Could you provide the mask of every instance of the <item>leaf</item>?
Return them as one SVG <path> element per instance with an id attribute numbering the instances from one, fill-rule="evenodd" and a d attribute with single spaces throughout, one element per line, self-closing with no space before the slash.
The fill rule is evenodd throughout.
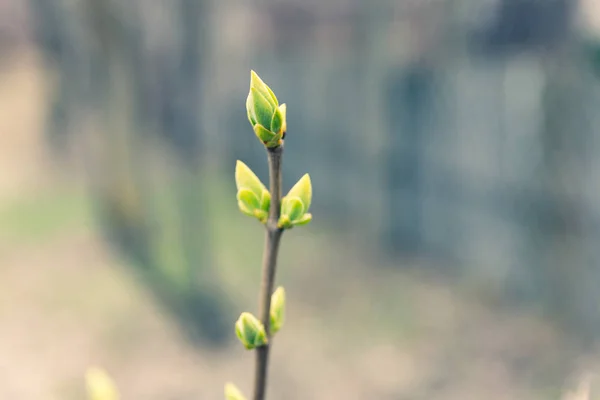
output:
<path id="1" fill-rule="evenodd" d="M 282 131 L 281 130 L 283 122 L 283 117 L 281 112 L 279 108 L 277 108 L 274 113 L 270 125 L 271 129 L 270 129 L 272 133 L 278 134 Z"/>
<path id="2" fill-rule="evenodd" d="M 244 347 L 249 350 L 253 348 L 252 347 L 248 342 L 246 339 L 246 336 L 243 330 L 243 326 L 236 323 L 235 328 L 236 335 Z"/>
<path id="3" fill-rule="evenodd" d="M 250 91 L 251 98 L 254 115 L 257 123 L 266 126 L 270 126 L 273 114 L 275 110 L 273 106 L 269 102 L 266 97 L 255 88 L 251 88 Z"/>
<path id="4" fill-rule="evenodd" d="M 255 88 L 266 97 L 268 101 L 276 107 L 278 106 L 278 101 L 275 95 L 271 89 L 258 75 L 254 70 L 251 70 L 251 81 L 250 86 Z"/>
<path id="5" fill-rule="evenodd" d="M 245 188 L 239 190 L 237 195 L 238 201 L 242 202 L 246 206 L 248 210 L 254 211 L 256 209 L 260 209 L 260 205 L 259 200 L 255 193 Z"/>
<path id="6" fill-rule="evenodd" d="M 293 221 L 292 220 L 292 225 L 296 226 L 300 226 L 308 224 L 312 219 L 312 214 L 308 213 L 305 213 L 300 219 Z"/>
<path id="7" fill-rule="evenodd" d="M 292 188 L 288 193 L 287 196 L 300 198 L 304 207 L 304 212 L 308 211 L 311 204 L 312 196 L 312 187 L 311 180 L 309 174 L 305 174 Z"/>
<path id="8" fill-rule="evenodd" d="M 286 104 L 284 103 L 279 106 L 279 111 L 281 112 L 282 116 L 282 124 L 281 131 L 285 133 L 287 131 L 286 112 Z"/>
<path id="9" fill-rule="evenodd" d="M 269 86 L 265 84 L 265 85 L 270 96 L 273 102 L 274 102 L 275 108 L 277 108 L 279 104 L 278 100 L 276 96 L 272 90 Z"/>
<path id="10" fill-rule="evenodd" d="M 246 102 L 247 115 L 250 122 L 252 126 L 256 125 L 256 117 L 254 113 L 254 110 L 252 96 L 250 92 L 249 93 Z"/>
<path id="11" fill-rule="evenodd" d="M 238 190 L 243 189 L 247 189 L 251 191 L 255 194 L 257 198 L 261 197 L 263 190 L 267 190 L 260 180 L 248 166 L 239 160 L 237 160 L 236 164 L 235 173 L 235 177 L 236 185 Z"/>
<path id="12" fill-rule="evenodd" d="M 287 196 L 282 200 L 282 207 L 281 214 L 287 216 L 292 222 L 297 219 L 298 219 L 303 215 L 304 211 L 304 207 L 300 198 Z"/>
<path id="13" fill-rule="evenodd" d="M 244 346 L 245 348 L 249 350 L 253 348 L 253 344 L 255 332 L 249 329 L 247 324 L 245 324 L 243 318 L 244 312 L 240 317 L 236 323 L 235 328 L 236 334 L 238 338 Z"/>
<path id="14" fill-rule="evenodd" d="M 253 211 L 249 209 L 248 208 L 242 201 L 238 201 L 238 206 L 241 212 L 249 216 L 255 216 Z"/>
<path id="15" fill-rule="evenodd" d="M 254 130 L 256 135 L 262 143 L 266 144 L 279 140 L 279 135 L 276 134 L 268 130 L 263 126 L 261 124 L 257 124 L 254 126 Z"/>

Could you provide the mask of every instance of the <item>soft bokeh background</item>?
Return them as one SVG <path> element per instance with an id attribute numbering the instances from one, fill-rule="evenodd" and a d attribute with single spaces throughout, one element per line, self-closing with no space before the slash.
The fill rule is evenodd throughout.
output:
<path id="1" fill-rule="evenodd" d="M 266 157 L 247 120 L 245 110 L 250 68 L 257 71 L 289 107 L 284 166 L 285 191 L 305 172 L 312 174 L 314 187 L 313 224 L 284 234 L 277 279 L 288 290 L 288 322 L 274 343 L 270 399 L 490 399 L 557 399 L 600 370 L 596 343 L 600 335 L 600 3 L 596 0 L 272 0 L 0 0 L 0 398 L 13 400 L 84 399 L 83 375 L 90 365 L 101 365 L 112 375 L 126 399 L 159 400 L 221 399 L 223 383 L 232 380 L 250 394 L 254 356 L 235 341 L 233 323 L 241 311 L 256 311 L 263 234 L 260 225 L 237 211 L 233 175 L 235 159 L 242 159 L 266 181 Z"/>

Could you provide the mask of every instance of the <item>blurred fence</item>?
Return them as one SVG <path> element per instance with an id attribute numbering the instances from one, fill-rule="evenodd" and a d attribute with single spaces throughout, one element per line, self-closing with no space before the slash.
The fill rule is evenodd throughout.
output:
<path id="1" fill-rule="evenodd" d="M 276 2 L 206 1 L 29 0 L 39 43 L 60 74 L 62 83 L 54 107 L 51 137 L 76 135 L 85 110 L 99 110 L 103 136 L 98 144 L 103 158 L 92 168 L 91 182 L 110 223 L 107 228 L 150 275 L 163 282 L 164 263 L 180 263 L 180 276 L 168 278 L 168 291 L 182 310 L 215 310 L 222 298 L 209 287 L 211 258 L 206 239 L 212 228 L 205 223 L 201 184 L 195 172 L 210 165 L 229 172 L 240 157 L 265 177 L 264 157 L 251 132 L 244 110 L 250 68 L 257 70 L 289 106 L 285 183 L 288 187 L 308 168 L 318 195 L 313 208 L 318 220 L 336 229 L 355 231 L 391 256 L 414 254 L 434 256 L 455 273 L 487 281 L 513 299 L 542 301 L 560 317 L 589 333 L 600 329 L 599 297 L 594 283 L 599 282 L 600 198 L 599 84 L 593 70 L 598 47 L 575 26 L 576 3 L 565 0 L 477 0 Z M 172 220 L 154 221 L 156 207 L 163 207 Z M 154 189 L 171 185 L 168 198 Z M 156 254 L 167 246 L 177 255 Z"/>

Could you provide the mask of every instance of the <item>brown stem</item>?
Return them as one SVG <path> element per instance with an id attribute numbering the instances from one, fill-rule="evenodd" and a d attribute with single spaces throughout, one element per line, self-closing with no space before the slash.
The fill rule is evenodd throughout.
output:
<path id="1" fill-rule="evenodd" d="M 269 215 L 266 225 L 265 247 L 263 257 L 262 278 L 259 296 L 259 317 L 265 328 L 269 340 L 267 344 L 256 349 L 256 365 L 253 400 L 265 400 L 269 355 L 269 351 L 271 343 L 270 330 L 270 306 L 275 277 L 278 249 L 283 230 L 277 227 L 280 214 L 281 200 L 282 170 L 281 165 L 283 146 L 273 148 L 267 148 L 269 171 L 271 201 Z"/>

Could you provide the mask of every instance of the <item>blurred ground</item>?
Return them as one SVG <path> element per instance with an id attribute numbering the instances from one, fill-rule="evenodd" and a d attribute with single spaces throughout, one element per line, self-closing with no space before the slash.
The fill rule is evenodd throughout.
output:
<path id="1" fill-rule="evenodd" d="M 247 392 L 250 388 L 253 357 L 234 342 L 228 350 L 195 350 L 178 331 L 172 321 L 97 235 L 84 191 L 73 177 L 58 170 L 44 151 L 42 136 L 45 96 L 49 87 L 37 64 L 35 55 L 23 52 L 0 70 L 0 280 L 3 284 L 0 294 L 0 393 L 2 400 L 83 399 L 83 374 L 89 365 L 100 364 L 115 378 L 126 399 L 219 399 L 224 381 L 234 381 Z M 307 232 L 290 234 L 287 243 L 284 239 L 281 278 L 288 288 L 290 307 L 286 329 L 276 339 L 272 377 L 272 399 L 499 399 L 557 399 L 578 363 L 577 351 L 554 329 L 532 313 L 514 314 L 465 291 L 457 292 L 450 284 L 417 274 L 379 266 L 378 274 L 369 275 L 358 267 L 366 260 L 359 244 L 349 251 L 348 246 L 325 245 L 317 226 Z M 228 246 L 221 246 L 216 260 L 232 288 L 246 284 L 244 276 L 227 268 L 241 257 Z M 286 260 L 286 254 L 292 254 L 290 241 L 303 250 L 294 257 Z M 320 282 L 337 282 L 324 288 Z"/>

